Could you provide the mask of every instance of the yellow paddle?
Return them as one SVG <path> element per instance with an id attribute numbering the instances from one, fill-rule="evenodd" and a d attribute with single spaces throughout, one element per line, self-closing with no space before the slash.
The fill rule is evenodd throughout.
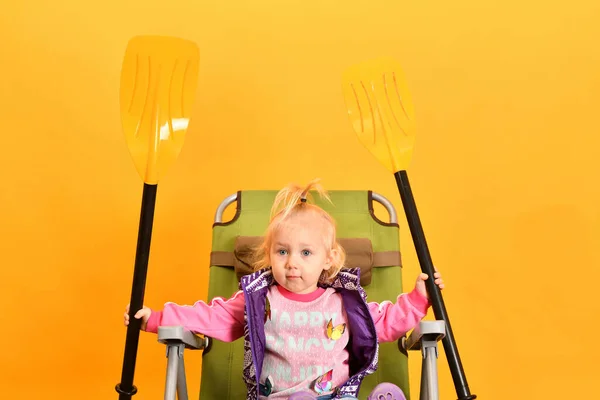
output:
<path id="1" fill-rule="evenodd" d="M 363 62 L 347 69 L 343 75 L 343 92 L 349 118 L 360 141 L 395 177 L 422 271 L 431 278 L 425 281 L 435 315 L 438 320 L 444 320 L 446 324 L 446 337 L 442 340 L 459 400 L 475 399 L 476 395 L 470 393 L 441 293 L 434 281 L 434 269 L 406 171 L 411 160 L 415 138 L 415 118 L 411 97 L 401 69 L 398 63 L 391 59 L 377 59 Z"/>
<path id="2" fill-rule="evenodd" d="M 135 262 L 129 312 L 130 320 L 127 331 L 121 382 L 115 386 L 121 400 L 127 400 L 138 391 L 133 382 L 141 321 L 133 317 L 143 305 L 157 188 L 158 181 L 175 161 L 183 145 L 185 135 L 189 122 L 195 95 L 199 65 L 199 50 L 195 43 L 178 38 L 155 36 L 139 36 L 131 39 L 127 47 L 121 71 L 120 104 L 122 124 L 128 147 L 136 168 L 144 183 Z"/>

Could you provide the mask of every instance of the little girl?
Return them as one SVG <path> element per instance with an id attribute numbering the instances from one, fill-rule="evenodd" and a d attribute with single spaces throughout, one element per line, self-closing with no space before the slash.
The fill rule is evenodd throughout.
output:
<path id="1" fill-rule="evenodd" d="M 426 274 L 419 274 L 414 290 L 398 297 L 397 302 L 367 303 L 365 292 L 359 284 L 359 269 L 343 269 L 346 254 L 336 240 L 336 225 L 331 216 L 321 208 L 306 201 L 310 190 L 315 190 L 323 197 L 329 200 L 326 192 L 314 181 L 303 187 L 291 185 L 281 190 L 276 197 L 262 246 L 258 249 L 255 273 L 242 277 L 239 290 L 230 299 L 215 298 L 208 304 L 200 300 L 192 306 L 182 306 L 167 302 L 161 312 L 144 307 L 135 314 L 136 319 L 142 318 L 142 330 L 156 333 L 159 326 L 181 325 L 190 331 L 228 342 L 244 337 L 245 356 L 243 377 L 248 389 L 247 399 L 356 399 L 362 379 L 377 369 L 378 343 L 397 340 L 417 325 L 427 312 L 429 303 L 425 286 Z M 388 399 L 405 400 L 402 390 L 391 383 L 382 383 L 375 388 L 368 398 L 373 400 Z M 440 274 L 435 273 L 435 282 L 440 288 L 444 287 Z M 129 321 L 128 308 L 125 314 L 125 326 Z"/>

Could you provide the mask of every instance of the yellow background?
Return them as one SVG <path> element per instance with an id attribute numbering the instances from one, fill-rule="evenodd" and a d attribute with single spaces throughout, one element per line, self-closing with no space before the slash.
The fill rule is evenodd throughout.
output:
<path id="1" fill-rule="evenodd" d="M 205 297 L 212 217 L 220 200 L 239 189 L 279 188 L 289 181 L 305 182 L 318 175 L 327 189 L 373 189 L 402 207 L 393 177 L 358 142 L 345 115 L 340 82 L 343 68 L 365 59 L 385 55 L 397 58 L 403 64 L 414 100 L 420 129 L 409 174 L 433 258 L 448 283 L 444 295 L 471 390 L 482 399 L 593 398 L 600 354 L 595 342 L 599 324 L 599 174 L 600 4 L 597 0 L 551 1 L 351 1 L 331 0 L 275 1 L 161 1 L 151 0 L 86 2 L 4 1 L 0 18 L 0 178 L 0 286 L 1 398 L 38 399 L 117 399 L 113 386 L 120 380 L 125 334 L 121 318 L 130 293 L 142 187 L 121 132 L 118 99 L 120 67 L 128 39 L 139 34 L 173 35 L 193 40 L 200 46 L 202 60 L 193 119 L 180 157 L 159 186 L 145 304 L 158 308 L 167 300 L 186 304 Z M 142 334 L 135 383 L 141 389 L 135 400 L 161 399 L 165 368 L 164 349 L 151 334 Z M 407 225 L 401 217 L 406 281 L 412 282 L 419 271 Z M 196 399 L 199 386 L 200 354 L 188 355 L 189 388 Z M 443 354 L 440 370 L 442 399 L 456 398 Z M 419 354 L 411 358 L 413 396 L 418 393 Z"/>

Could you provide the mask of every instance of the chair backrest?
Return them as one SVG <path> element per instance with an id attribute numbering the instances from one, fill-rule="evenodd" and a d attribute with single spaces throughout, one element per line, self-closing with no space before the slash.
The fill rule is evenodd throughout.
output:
<path id="1" fill-rule="evenodd" d="M 333 205 L 321 200 L 317 195 L 314 202 L 330 213 L 336 221 L 339 238 L 365 238 L 371 240 L 372 250 L 375 254 L 390 254 L 399 251 L 399 232 L 395 211 L 391 203 L 381 196 L 368 191 L 334 191 L 328 191 Z M 217 209 L 213 226 L 212 253 L 234 253 L 236 241 L 239 237 L 263 236 L 268 224 L 270 211 L 277 191 L 241 191 L 226 198 Z M 246 388 L 242 378 L 243 350 L 243 338 L 231 343 L 212 341 L 211 349 L 203 354 L 200 400 L 238 400 L 246 398 Z M 401 387 L 409 399 L 408 362 L 406 353 L 400 351 L 397 343 L 382 343 L 380 346 L 378 370 L 363 381 L 359 398 L 366 399 L 371 389 L 381 382 L 391 382 Z M 396 265 L 379 265 L 373 268 L 371 280 L 365 287 L 369 301 L 394 301 L 402 291 L 402 278 L 400 261 Z M 210 265 L 208 300 L 218 296 L 228 298 L 239 289 L 239 279 L 233 266 L 221 265 Z M 374 215 L 374 201 L 380 202 L 389 211 L 391 222 L 383 222 Z M 232 203 L 236 203 L 236 215 L 229 221 L 222 221 L 223 211 Z"/>

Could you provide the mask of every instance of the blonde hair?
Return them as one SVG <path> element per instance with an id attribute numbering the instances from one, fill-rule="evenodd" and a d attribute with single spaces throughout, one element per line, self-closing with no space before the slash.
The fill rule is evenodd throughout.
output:
<path id="1" fill-rule="evenodd" d="M 303 187 L 293 183 L 288 185 L 279 191 L 276 196 L 271 211 L 270 218 L 270 222 L 268 226 L 262 243 L 256 250 L 256 260 L 254 264 L 254 269 L 257 270 L 271 266 L 270 253 L 273 235 L 282 224 L 285 224 L 288 219 L 293 216 L 306 213 L 312 213 L 322 217 L 326 223 L 327 230 L 325 246 L 328 251 L 333 253 L 331 268 L 324 270 L 319 280 L 322 283 L 331 283 L 345 264 L 346 254 L 344 250 L 337 240 L 336 235 L 336 224 L 333 218 L 324 210 L 320 207 L 308 201 L 312 201 L 311 189 L 315 191 L 323 198 L 331 203 L 329 196 L 319 183 L 320 179 L 315 179 Z"/>

